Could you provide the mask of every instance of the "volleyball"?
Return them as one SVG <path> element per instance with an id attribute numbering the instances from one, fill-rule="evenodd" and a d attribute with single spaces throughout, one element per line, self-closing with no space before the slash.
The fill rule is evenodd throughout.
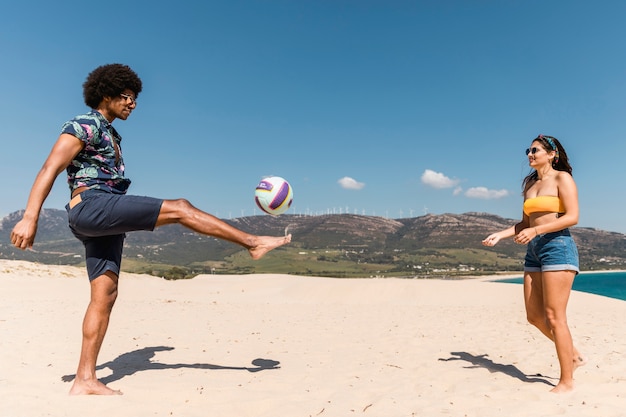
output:
<path id="1" fill-rule="evenodd" d="M 283 177 L 272 176 L 262 179 L 256 187 L 255 194 L 255 201 L 258 207 L 267 214 L 274 215 L 279 215 L 285 212 L 291 206 L 293 198 L 293 191 L 291 186 Z"/>

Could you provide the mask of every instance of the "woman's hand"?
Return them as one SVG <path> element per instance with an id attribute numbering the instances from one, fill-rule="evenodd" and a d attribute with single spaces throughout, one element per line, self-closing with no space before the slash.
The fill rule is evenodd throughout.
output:
<path id="1" fill-rule="evenodd" d="M 535 227 L 531 227 L 533 228 L 526 228 L 519 232 L 514 238 L 515 243 L 522 244 L 528 244 L 532 239 L 538 235 L 538 233 Z"/>
<path id="2" fill-rule="evenodd" d="M 485 246 L 494 246 L 499 242 L 501 238 L 499 233 L 495 233 L 490 235 L 481 242 Z"/>

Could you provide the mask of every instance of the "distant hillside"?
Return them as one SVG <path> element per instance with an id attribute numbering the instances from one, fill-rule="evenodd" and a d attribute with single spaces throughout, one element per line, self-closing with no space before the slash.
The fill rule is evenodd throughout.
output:
<path id="1" fill-rule="evenodd" d="M 346 214 L 314 216 L 285 215 L 274 217 L 265 215 L 238 218 L 226 221 L 248 232 L 265 235 L 282 235 L 286 231 L 293 234 L 293 243 L 277 250 L 259 261 L 252 261 L 240 247 L 230 243 L 193 233 L 178 225 L 162 227 L 153 232 L 135 232 L 128 235 L 124 251 L 124 269 L 128 271 L 149 273 L 170 278 L 183 278 L 202 273 L 236 274 L 241 273 L 286 273 L 304 275 L 347 277 L 392 276 L 444 276 L 484 274 L 506 271 L 521 271 L 525 247 L 506 240 L 491 248 L 482 247 L 481 240 L 490 233 L 510 226 L 517 221 L 485 213 L 427 215 L 413 218 L 397 219 Z M 82 246 L 72 235 L 67 226 L 66 211 L 46 208 L 41 215 L 37 240 L 33 251 L 19 252 L 10 243 L 10 231 L 24 212 L 16 212 L 2 219 L 0 226 L 0 258 L 26 260 L 49 264 L 63 264 L 76 265 L 84 263 Z M 573 228 L 572 233 L 579 247 L 582 270 L 621 269 L 626 268 L 626 235 L 618 233 L 586 228 Z"/>

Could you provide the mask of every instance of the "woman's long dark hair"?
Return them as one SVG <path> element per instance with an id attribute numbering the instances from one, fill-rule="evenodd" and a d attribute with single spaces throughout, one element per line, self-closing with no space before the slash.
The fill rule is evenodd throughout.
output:
<path id="1" fill-rule="evenodd" d="M 552 163 L 552 167 L 556 170 L 560 171 L 564 171 L 572 175 L 572 168 L 569 163 L 567 154 L 565 150 L 558 140 L 554 137 L 545 135 L 540 135 L 531 142 L 539 142 L 546 151 L 556 151 L 556 155 Z M 536 170 L 533 170 L 530 174 L 525 177 L 522 184 L 522 188 L 524 192 L 538 179 L 538 174 Z"/>

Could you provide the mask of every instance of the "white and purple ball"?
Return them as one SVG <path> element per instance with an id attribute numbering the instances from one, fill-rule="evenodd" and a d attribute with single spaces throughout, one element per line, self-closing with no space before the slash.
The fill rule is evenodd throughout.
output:
<path id="1" fill-rule="evenodd" d="M 257 186 L 255 192 L 255 201 L 258 207 L 267 214 L 274 215 L 279 215 L 285 212 L 291 206 L 293 199 L 293 190 L 289 183 L 283 178 L 275 176 L 263 178 Z"/>

